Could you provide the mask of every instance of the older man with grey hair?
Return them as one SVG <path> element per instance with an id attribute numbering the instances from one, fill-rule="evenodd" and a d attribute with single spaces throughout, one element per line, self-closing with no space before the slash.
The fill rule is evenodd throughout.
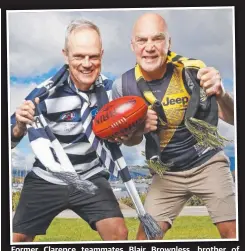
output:
<path id="1" fill-rule="evenodd" d="M 93 195 L 85 193 L 69 185 L 66 185 L 45 168 L 39 159 L 34 162 L 32 170 L 28 174 L 25 179 L 19 202 L 13 221 L 13 242 L 25 242 L 33 241 L 36 235 L 43 235 L 56 215 L 66 209 L 71 209 L 89 224 L 93 230 L 97 230 L 103 240 L 123 240 L 127 239 L 127 229 L 118 203 L 108 181 L 109 177 L 109 173 L 105 170 L 95 151 L 92 147 L 84 133 L 80 114 L 81 106 L 80 96 L 84 95 L 88 98 L 92 116 L 96 115 L 97 105 L 94 84 L 100 76 L 103 51 L 100 32 L 97 26 L 91 22 L 84 20 L 77 20 L 70 23 L 67 29 L 63 52 L 65 61 L 69 68 L 69 75 L 64 84 L 55 95 L 42 101 L 36 98 L 34 102 L 38 103 L 43 115 L 47 120 L 48 125 L 63 148 L 75 170 L 81 179 L 89 180 L 95 184 L 98 188 Z M 34 103 L 29 100 L 22 103 L 15 113 L 16 122 L 11 128 L 11 140 L 12 146 L 16 146 L 26 133 L 27 125 L 34 121 L 35 107 Z M 102 76 L 103 84 L 108 96 L 110 95 L 112 82 Z"/>

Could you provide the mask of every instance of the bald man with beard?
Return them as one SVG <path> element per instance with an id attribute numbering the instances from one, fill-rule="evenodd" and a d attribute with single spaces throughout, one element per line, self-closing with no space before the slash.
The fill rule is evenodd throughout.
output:
<path id="1" fill-rule="evenodd" d="M 112 91 L 113 99 L 123 96 L 134 95 L 143 97 L 149 106 L 146 120 L 143 127 L 132 134 L 114 140 L 129 146 L 138 145 L 146 136 L 146 152 L 150 146 L 147 142 L 147 135 L 152 132 L 156 132 L 160 142 L 160 156 L 162 163 L 171 163 L 170 167 L 164 172 L 158 172 L 149 166 L 153 177 L 145 202 L 146 211 L 156 219 L 165 233 L 170 229 L 174 220 L 178 216 L 185 204 L 192 195 L 196 195 L 204 201 L 213 222 L 216 226 L 222 238 L 236 238 L 236 217 L 234 184 L 229 165 L 229 160 L 221 147 L 214 148 L 205 146 L 200 146 L 195 138 L 185 125 L 184 118 L 188 104 L 192 97 L 195 84 L 200 86 L 200 98 L 197 113 L 197 117 L 205 120 L 205 115 L 201 115 L 209 112 L 211 97 L 215 96 L 217 109 L 215 116 L 230 124 L 234 125 L 234 108 L 233 99 L 224 87 L 219 73 L 214 67 L 208 67 L 200 60 L 196 60 L 180 56 L 170 50 L 171 40 L 166 22 L 160 15 L 152 13 L 146 13 L 137 20 L 133 27 L 131 47 L 136 57 L 136 66 L 123 74 L 121 78 L 117 79 L 114 83 Z M 162 106 L 164 117 L 154 110 L 154 103 L 150 101 L 153 95 L 153 100 L 159 100 Z M 137 239 L 142 240 L 147 239 L 141 224 L 138 231 Z M 148 97 L 139 87 L 142 81 L 152 95 Z M 164 236 L 159 236 L 160 240 Z"/>

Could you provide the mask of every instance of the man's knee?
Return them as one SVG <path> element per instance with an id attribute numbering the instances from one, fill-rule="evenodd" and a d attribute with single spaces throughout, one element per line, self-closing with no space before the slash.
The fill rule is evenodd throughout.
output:
<path id="1" fill-rule="evenodd" d="M 228 228 L 224 229 L 221 231 L 219 231 L 221 236 L 221 238 L 233 239 L 234 238 L 235 240 L 236 236 L 236 228 L 234 227 L 232 228 Z"/>
<path id="2" fill-rule="evenodd" d="M 13 233 L 13 242 L 32 242 L 34 240 L 35 236 L 26 235 L 26 234 L 17 233 Z"/>
<path id="3" fill-rule="evenodd" d="M 169 222 L 163 221 L 164 222 L 160 222 L 158 223 L 162 229 L 165 234 L 171 227 L 171 224 Z"/>
<path id="4" fill-rule="evenodd" d="M 161 228 L 163 232 L 162 236 L 160 236 L 156 239 L 163 239 L 163 238 L 167 231 L 171 228 L 171 224 L 170 223 L 165 221 L 160 221 L 162 222 L 158 222 L 158 223 Z"/>
<path id="5" fill-rule="evenodd" d="M 116 240 L 127 240 L 128 238 L 128 230 L 126 226 L 124 225 L 126 224 L 121 224 L 120 226 L 116 227 L 115 232 L 115 236 L 114 236 Z"/>
<path id="6" fill-rule="evenodd" d="M 103 240 L 127 240 L 128 235 L 128 231 L 123 218 L 111 218 L 107 219 L 101 220 L 96 223 L 96 227 L 98 232 Z"/>
<path id="7" fill-rule="evenodd" d="M 221 238 L 236 238 L 236 221 L 234 220 L 230 221 L 216 223 L 216 225 L 218 229 L 221 236 Z"/>

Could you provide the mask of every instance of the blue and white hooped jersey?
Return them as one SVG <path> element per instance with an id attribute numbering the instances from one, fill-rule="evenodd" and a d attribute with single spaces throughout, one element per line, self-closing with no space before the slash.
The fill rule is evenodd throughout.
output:
<path id="1" fill-rule="evenodd" d="M 62 146 L 77 173 L 81 176 L 82 179 L 86 179 L 99 172 L 106 169 L 104 168 L 88 140 L 83 130 L 83 126 L 81 122 L 81 109 L 83 102 L 79 95 L 79 91 L 75 88 L 73 84 L 68 84 L 68 80 L 64 85 L 57 89 L 58 90 L 39 104 L 40 109 L 46 120 L 48 125 Z M 64 184 L 49 173 L 39 160 L 37 158 L 33 165 L 33 171 L 42 178 L 50 182 L 58 184 Z M 94 118 L 97 112 L 97 103 L 95 91 L 93 89 L 85 92 L 89 97 L 92 117 Z M 113 81 L 102 75 L 103 84 L 108 96 L 109 100 L 111 100 L 111 90 Z M 11 134 L 12 148 L 16 146 L 22 138 L 18 139 L 13 137 L 12 132 Z M 15 124 L 15 117 L 11 116 L 11 129 Z"/>

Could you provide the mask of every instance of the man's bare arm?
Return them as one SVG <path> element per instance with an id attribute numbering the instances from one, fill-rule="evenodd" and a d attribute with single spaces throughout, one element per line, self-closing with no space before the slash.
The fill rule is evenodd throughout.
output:
<path id="1" fill-rule="evenodd" d="M 224 97 L 216 97 L 218 105 L 218 114 L 219 118 L 228 123 L 232 125 L 234 125 L 234 101 L 230 94 L 226 92 L 225 93 L 223 96 Z"/>
<path id="2" fill-rule="evenodd" d="M 218 114 L 219 118 L 228 123 L 232 125 L 234 125 L 234 102 L 232 97 L 225 91 L 221 78 L 219 71 L 218 71 L 213 67 L 204 67 L 206 68 L 199 69 L 199 70 L 197 74 L 198 79 L 200 79 L 200 85 L 208 96 L 215 95 L 218 105 Z"/>

